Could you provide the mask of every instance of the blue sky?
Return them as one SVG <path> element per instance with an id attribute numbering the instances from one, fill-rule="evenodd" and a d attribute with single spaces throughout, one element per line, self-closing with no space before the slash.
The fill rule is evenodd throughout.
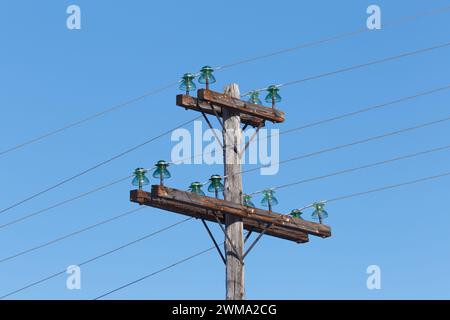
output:
<path id="1" fill-rule="evenodd" d="M 316 1 L 307 3 L 298 1 L 201 1 L 155 2 L 133 1 L 18 1 L 3 1 L 0 7 L 1 67 L 0 120 L 1 150 L 176 80 L 185 72 L 196 72 L 203 65 L 220 65 L 365 27 L 367 5 L 381 5 L 383 22 L 450 5 L 450 1 Z M 301 245 L 265 236 L 246 260 L 246 291 L 249 299 L 347 299 L 450 298 L 450 254 L 448 249 L 450 220 L 446 204 L 450 185 L 448 178 L 333 203 L 327 206 L 333 237 L 326 239 L 311 238 L 309 243 Z M 0 207 L 4 208 L 197 115 L 175 106 L 175 95 L 179 93 L 175 87 L 93 121 L 0 157 Z M 428 53 L 284 88 L 281 107 L 286 113 L 286 123 L 267 126 L 284 130 L 324 118 L 448 85 L 450 48 Z M 292 52 L 217 72 L 215 90 L 220 91 L 224 84 L 237 81 L 244 92 L 271 84 L 295 80 L 449 41 L 448 12 L 402 25 Z M 199 221 L 190 221 L 152 238 L 82 267 L 82 290 L 66 290 L 64 274 L 11 297 L 20 299 L 90 299 L 210 246 L 211 242 Z M 127 217 L 34 252 L 0 264 L 0 295 L 4 294 L 101 253 L 183 219 L 180 215 L 149 208 Z M 283 136 L 280 140 L 280 160 L 448 116 L 450 92 L 444 91 L 427 97 Z M 449 123 L 443 124 L 283 165 L 276 176 L 261 176 L 255 172 L 244 175 L 244 189 L 248 192 L 448 144 Z M 0 231 L 0 250 L 2 258 L 134 208 L 128 199 L 129 181 L 125 182 Z M 283 213 L 312 202 L 448 171 L 449 150 L 281 190 L 277 193 L 280 204 L 274 210 Z M 216 252 L 211 252 L 109 296 L 115 299 L 222 299 L 224 295 L 224 267 Z M 138 166 L 149 167 L 159 159 L 169 159 L 173 144 L 167 136 L 80 178 L 0 215 L 2 224 L 131 173 Z M 193 180 L 205 181 L 211 174 L 223 172 L 221 166 L 187 165 L 172 167 L 169 185 L 183 190 Z M 69 4 L 78 4 L 82 11 L 82 29 L 70 31 L 65 27 L 66 9 Z M 366 267 L 373 264 L 380 265 L 382 273 L 382 290 L 366 289 Z M 218 238 L 222 236 L 218 227 L 212 227 Z"/>

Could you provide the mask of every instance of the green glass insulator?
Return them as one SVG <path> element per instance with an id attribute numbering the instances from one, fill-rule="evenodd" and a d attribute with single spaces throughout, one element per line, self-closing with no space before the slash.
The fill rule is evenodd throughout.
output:
<path id="1" fill-rule="evenodd" d="M 200 76 L 198 80 L 199 83 L 203 84 L 207 84 L 207 83 L 211 84 L 216 82 L 216 80 L 213 74 L 214 70 L 212 67 L 208 66 L 204 66 L 200 71 Z"/>
<path id="2" fill-rule="evenodd" d="M 313 206 L 315 209 L 313 213 L 312 214 L 312 218 L 320 221 L 328 217 L 328 213 L 324 208 L 325 204 L 323 203 L 314 203 Z"/>
<path id="3" fill-rule="evenodd" d="M 302 219 L 301 214 L 302 216 L 303 212 L 297 209 L 292 210 L 289 214 L 289 215 L 293 217 Z"/>
<path id="4" fill-rule="evenodd" d="M 243 204 L 246 206 L 255 208 L 255 206 L 253 202 L 252 201 L 252 196 L 248 195 L 244 195 L 243 198 Z"/>
<path id="5" fill-rule="evenodd" d="M 150 183 L 149 179 L 148 179 L 145 174 L 148 171 L 143 168 L 136 168 L 134 172 L 134 177 L 132 181 L 132 185 L 135 186 L 137 186 L 141 188 L 143 185 L 147 185 Z"/>
<path id="6" fill-rule="evenodd" d="M 279 204 L 278 203 L 278 201 L 276 197 L 274 196 L 275 192 L 272 190 L 267 190 L 263 191 L 263 198 L 261 202 L 262 205 L 270 208 L 271 206 Z"/>
<path id="7" fill-rule="evenodd" d="M 222 179 L 223 178 L 219 175 L 212 175 L 210 178 L 210 183 L 208 187 L 208 192 L 220 192 L 224 191 L 224 186 L 221 181 Z"/>
<path id="8" fill-rule="evenodd" d="M 261 105 L 262 103 L 260 99 L 259 98 L 259 93 L 258 91 L 254 91 L 250 93 L 250 97 L 248 101 L 248 102 L 252 104 L 256 104 Z"/>
<path id="9" fill-rule="evenodd" d="M 188 92 L 192 91 L 196 89 L 196 86 L 193 80 L 195 79 L 195 75 L 191 73 L 187 73 L 185 74 L 184 74 L 180 82 L 179 89 L 188 93 Z"/>
<path id="10" fill-rule="evenodd" d="M 199 182 L 194 182 L 190 184 L 189 190 L 190 192 L 203 196 L 205 196 L 205 194 L 201 188 L 202 188 L 203 184 Z"/>
<path id="11" fill-rule="evenodd" d="M 159 160 L 155 165 L 156 168 L 152 176 L 155 178 L 161 178 L 161 177 L 165 179 L 171 177 L 171 175 L 167 168 L 169 165 L 170 164 L 163 160 Z"/>
<path id="12" fill-rule="evenodd" d="M 278 93 L 279 92 L 279 88 L 277 86 L 273 85 L 271 85 L 267 90 L 268 93 L 266 97 L 265 96 L 265 100 L 267 103 L 280 102 L 281 102 L 282 98 L 281 97 Z"/>

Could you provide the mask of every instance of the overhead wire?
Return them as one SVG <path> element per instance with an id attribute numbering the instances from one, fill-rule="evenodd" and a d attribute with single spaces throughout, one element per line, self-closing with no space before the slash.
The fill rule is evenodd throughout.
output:
<path id="1" fill-rule="evenodd" d="M 174 263 L 160 269 L 156 271 L 141 277 L 133 281 L 127 283 L 119 287 L 109 291 L 93 299 L 94 300 L 98 300 L 118 291 L 149 278 L 155 276 L 160 273 L 168 270 L 176 266 L 186 262 L 193 259 L 197 257 L 205 254 L 215 249 L 215 245 L 211 247 L 189 256 Z M 226 242 L 223 242 L 223 243 L 219 245 L 222 245 Z"/>
<path id="2" fill-rule="evenodd" d="M 268 165 L 264 165 L 249 169 L 240 171 L 239 173 L 243 174 L 251 172 L 274 165 L 278 165 L 290 162 L 308 158 L 322 154 L 346 148 L 367 143 L 373 141 L 380 140 L 385 138 L 420 129 L 432 126 L 450 121 L 450 116 L 443 118 L 429 122 L 421 123 L 414 126 L 392 131 L 379 135 L 373 136 L 363 139 L 340 145 L 327 148 L 297 156 Z"/>
<path id="3" fill-rule="evenodd" d="M 194 218 L 188 218 L 153 232 L 144 236 L 105 252 L 92 258 L 83 261 L 83 262 L 76 264 L 78 266 L 82 266 L 114 253 L 137 243 L 152 237 L 163 232 L 190 220 Z M 45 277 L 39 280 L 33 282 L 18 289 L 9 292 L 1 296 L 0 295 L 0 299 L 4 299 L 10 296 L 35 286 L 49 280 L 66 273 L 66 269 L 58 272 Z"/>
<path id="4" fill-rule="evenodd" d="M 51 186 L 29 196 L 7 207 L 0 210 L 0 214 L 1 214 L 10 210 L 41 195 L 59 187 L 96 169 L 103 166 L 136 150 L 162 137 L 171 133 L 172 131 L 190 123 L 200 118 L 201 117 L 195 117 L 195 118 L 185 122 L 175 127 L 149 139 L 122 152 L 89 168 L 78 173 L 55 184 Z"/>
<path id="5" fill-rule="evenodd" d="M 380 188 L 374 189 L 364 192 L 357 193 L 352 195 L 349 195 L 328 200 L 326 201 L 329 202 L 336 201 L 344 199 L 355 196 L 357 196 L 369 193 L 376 192 L 397 187 L 406 185 L 408 184 L 417 183 L 450 175 L 450 173 L 444 173 L 436 176 L 428 177 L 400 184 L 393 185 Z M 215 248 L 213 247 L 197 254 L 182 260 L 168 267 L 162 269 L 154 274 L 164 271 L 168 269 L 193 258 L 201 254 L 203 254 Z M 405 56 L 409 55 L 436 49 L 440 48 L 445 46 L 443 45 L 437 46 L 430 48 L 419 50 L 414 53 L 409 53 L 402 55 Z M 284 86 L 290 85 L 306 81 L 313 80 L 311 79 L 304 79 L 298 80 L 282 84 Z M 50 134 L 51 135 L 55 134 L 61 131 L 65 130 L 64 127 L 60 130 L 55 130 L 55 132 Z M 91 118 L 99 117 L 103 112 L 98 113 L 98 114 L 91 116 Z M 91 120 L 89 118 L 85 118 L 88 120 L 81 120 L 78 124 Z M 14 207 L 14 206 L 2 210 L 0 213 L 4 212 Z M 75 176 L 62 183 L 67 182 L 79 176 Z M 146 94 L 140 98 L 134 98 L 140 100 L 147 96 Z M 116 108 L 120 108 L 120 106 L 116 106 L 115 108 L 110 108 L 112 112 Z M 60 185 L 57 185 L 43 192 L 46 192 Z M 152 275 L 148 275 L 140 279 L 143 280 Z M 77 125 L 76 123 L 74 124 L 66 127 L 68 128 Z M 40 136 L 43 138 L 39 138 L 36 141 L 43 139 L 46 136 Z M 389 60 L 384 59 L 382 60 L 389 61 L 393 58 L 386 58 Z M 30 200 L 35 197 L 30 197 L 32 198 L 25 199 L 25 201 Z M 119 289 L 112 290 L 110 293 L 117 291 Z M 99 165 L 105 164 L 108 162 L 113 161 L 111 160 L 108 161 Z M 219 69 L 223 69 L 226 68 L 226 65 Z M 124 155 L 129 151 L 119 155 L 120 156 Z M 191 219 L 191 218 L 183 220 L 183 222 Z M 108 294 L 103 295 L 97 298 L 100 298 Z M 0 152 L 1 156 L 5 152 Z M 6 152 L 12 151 L 13 150 L 6 150 Z M 256 59 L 262 59 L 261 56 Z M 37 196 L 43 193 L 40 193 L 35 195 Z M 104 113 L 110 112 L 105 110 Z M 444 45 L 449 46 L 450 43 Z M 120 287 L 123 288 L 129 285 Z M 176 84 L 176 83 L 170 85 L 172 86 Z M 189 122 L 195 121 L 194 119 Z M 35 142 L 34 140 L 29 143 Z M 27 143 L 22 146 L 28 145 Z M 84 173 L 92 171 L 90 170 Z M 447 11 L 450 7 L 446 9 Z M 66 271 L 64 269 L 63 273 Z M 330 73 L 329 75 L 334 74 Z M 83 263 L 78 265 L 85 264 Z M 127 105 L 127 103 L 123 105 Z M 93 261 L 92 259 L 89 261 Z M 17 147 L 20 148 L 21 146 Z M 377 62 L 380 63 L 382 62 Z M 146 144 L 149 142 L 145 143 Z"/>
<path id="6" fill-rule="evenodd" d="M 123 156 L 151 142 L 166 135 L 175 129 L 192 122 L 200 118 L 200 116 L 159 135 L 145 142 L 131 148 L 86 170 L 64 180 L 52 186 L 21 200 L 5 208 L 0 210 L 0 214 L 5 212 L 41 195 L 58 187 L 81 176 Z M 296 84 L 340 73 L 349 71 L 376 64 L 384 63 L 385 62 L 395 60 L 409 56 L 434 50 L 450 46 L 450 42 L 426 48 L 405 53 L 395 56 L 382 59 L 359 65 L 349 67 L 303 79 L 293 81 L 278 85 L 278 87 Z M 259 89 L 255 91 L 261 91 L 265 89 Z"/>
<path id="7" fill-rule="evenodd" d="M 362 144 L 392 136 L 442 123 L 450 120 L 450 116 L 445 118 L 424 123 L 418 125 L 397 130 L 355 141 L 345 144 L 323 149 L 313 152 L 294 157 L 271 164 L 272 165 L 276 164 L 278 165 L 307 158 L 353 146 Z M 131 177 L 132 176 L 128 176 L 112 182 L 89 191 L 46 208 L 32 213 L 4 224 L 0 224 L 0 229 L 27 219 L 69 202 L 73 201 L 98 191 L 108 187 Z M 291 132 L 314 125 L 321 124 L 330 121 L 330 119 L 339 119 L 347 116 L 369 111 L 382 106 L 386 106 L 387 104 L 378 105 L 353 112 L 320 121 L 307 125 L 288 130 L 280 134 Z M 404 98 L 395 100 L 396 103 L 429 94 L 450 88 L 450 86 L 447 86 L 432 90 Z M 241 170 L 240 174 L 244 174 L 258 170 L 270 166 L 268 165 L 257 166 L 257 167 L 245 170 Z M 197 155 L 193 157 L 189 157 L 190 160 L 200 155 Z M 187 158 L 180 161 L 181 162 L 188 159 Z M 209 180 L 204 182 L 205 185 Z M 225 175 L 223 178 L 227 178 Z"/>
<path id="8" fill-rule="evenodd" d="M 335 121 L 340 120 L 361 114 L 372 111 L 395 105 L 422 97 L 434 94 L 445 91 L 450 89 L 450 84 L 447 85 L 428 90 L 419 92 L 412 95 L 399 98 L 374 105 L 355 110 L 347 113 L 344 113 L 334 116 L 304 124 L 303 125 L 280 131 L 274 134 L 270 133 L 266 136 L 258 137 L 259 141 L 264 140 L 274 136 L 279 136 L 307 129 L 321 125 Z M 176 161 L 171 162 L 171 164 L 181 164 L 189 160 L 193 160 L 199 157 L 203 157 L 206 153 L 204 152 L 191 156 L 185 157 Z"/>
<path id="9" fill-rule="evenodd" d="M 120 214 L 104 220 L 98 222 L 82 228 L 75 231 L 56 238 L 41 244 L 21 251 L 11 255 L 4 258 L 0 258 L 0 263 L 3 263 L 35 251 L 59 242 L 72 237 L 93 229 L 106 224 L 123 218 L 131 215 L 142 210 L 148 207 L 138 207 L 140 208 L 135 208 L 131 210 L 128 210 Z"/>
<path id="10" fill-rule="evenodd" d="M 253 195 L 262 193 L 266 190 L 277 190 L 315 181 L 322 180 L 328 178 L 353 172 L 376 167 L 408 159 L 415 158 L 421 156 L 439 152 L 450 149 L 450 144 L 446 145 L 421 151 L 404 155 L 363 165 L 349 168 L 310 178 L 300 180 L 289 183 L 284 184 L 262 190 L 256 191 L 251 193 L 247 193 L 247 195 Z"/>
<path id="11" fill-rule="evenodd" d="M 108 108 L 101 111 L 67 124 L 67 125 L 61 127 L 38 136 L 23 142 L 11 147 L 4 150 L 0 151 L 0 156 L 11 152 L 44 139 L 50 137 L 74 127 L 78 126 L 91 120 L 95 119 L 129 105 L 135 103 L 148 97 L 156 94 L 174 86 L 177 82 L 169 84 L 148 92 L 144 94 Z"/>
<path id="12" fill-rule="evenodd" d="M 323 73 L 316 75 L 275 85 L 278 88 L 284 87 L 307 82 L 314 80 L 320 79 L 326 77 L 343 73 L 367 67 L 384 63 L 401 59 L 407 57 L 429 52 L 440 49 L 446 48 L 450 46 L 450 42 L 446 42 L 441 44 L 421 49 L 406 52 L 396 55 L 376 60 L 371 61 L 366 63 L 355 65 L 348 67 L 342 68 L 329 72 Z M 246 96 L 254 92 L 259 92 L 264 91 L 268 89 L 268 87 L 252 90 L 242 95 L 242 96 Z"/>
<path id="13" fill-rule="evenodd" d="M 179 81 L 174 81 L 136 97 L 108 108 L 55 129 L 0 151 L 0 156 L 6 154 L 34 143 L 40 141 L 77 126 L 132 104 L 173 87 L 178 84 Z M 370 30 L 367 28 L 359 28 L 357 30 L 300 44 L 292 47 L 274 51 L 267 54 L 260 55 L 250 58 L 241 60 L 215 67 L 215 70 L 219 71 L 231 68 L 235 66 L 244 64 L 280 55 L 297 50 L 322 44 L 346 38 L 368 32 L 374 32 L 374 30 Z M 428 10 L 412 15 L 403 17 L 388 23 L 383 23 L 383 28 L 402 24 L 416 20 L 420 18 L 448 12 L 450 10 L 450 6 L 445 6 L 436 9 Z"/>
<path id="14" fill-rule="evenodd" d="M 87 196 L 95 193 L 102 190 L 110 187 L 128 179 L 132 177 L 131 175 L 113 181 L 95 188 L 72 197 L 42 209 L 33 212 L 20 217 L 6 223 L 0 224 L 0 230 L 4 228 L 18 223 L 39 215 L 48 211 L 64 205 Z"/>
<path id="15" fill-rule="evenodd" d="M 438 179 L 450 176 L 450 172 L 444 172 L 439 174 L 405 182 L 386 186 L 369 190 L 362 192 L 354 193 L 334 198 L 324 201 L 324 203 L 334 202 L 378 192 L 380 192 L 401 187 L 420 183 L 424 182 Z M 130 286 L 137 283 L 147 279 L 158 274 L 168 270 L 176 266 L 208 252 L 214 250 L 214 246 L 204 250 L 203 250 L 193 255 L 189 256 L 174 263 L 149 274 L 127 283 L 115 289 L 109 291 L 97 297 L 93 300 L 97 300 Z M 310 207 L 310 205 L 304 208 Z"/>

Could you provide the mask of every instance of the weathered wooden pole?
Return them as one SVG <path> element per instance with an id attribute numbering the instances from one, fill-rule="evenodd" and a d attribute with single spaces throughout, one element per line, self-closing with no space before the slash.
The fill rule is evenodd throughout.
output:
<path id="1" fill-rule="evenodd" d="M 239 153 L 241 143 L 240 114 L 234 111 L 224 108 L 223 113 L 223 124 L 224 168 L 225 182 L 224 199 L 236 203 L 242 203 L 241 159 Z M 245 298 L 244 275 L 244 268 L 242 259 L 243 255 L 244 242 L 243 233 L 243 223 L 241 218 L 227 214 L 225 217 L 225 228 L 227 235 L 225 242 L 226 262 L 226 300 L 241 300 Z M 237 84 L 230 84 L 224 88 L 224 93 L 235 98 L 240 98 L 239 88 Z M 226 239 L 230 239 L 233 243 L 232 244 Z"/>

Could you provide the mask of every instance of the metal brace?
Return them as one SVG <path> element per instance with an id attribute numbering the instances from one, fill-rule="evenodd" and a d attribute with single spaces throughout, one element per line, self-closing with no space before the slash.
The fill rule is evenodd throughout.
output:
<path id="1" fill-rule="evenodd" d="M 266 226 L 259 235 L 253 242 L 244 254 L 243 257 L 244 260 L 247 255 L 248 255 L 253 248 L 262 237 L 268 229 L 274 223 L 268 223 Z"/>
<path id="2" fill-rule="evenodd" d="M 240 157 L 242 157 L 245 153 L 245 152 L 248 148 L 257 135 L 259 131 L 263 126 L 263 124 L 260 124 L 256 129 L 256 130 L 247 142 L 244 147 L 241 151 L 240 153 Z"/>
<path id="3" fill-rule="evenodd" d="M 208 125 L 212 131 L 217 141 L 223 150 L 224 147 L 221 141 L 211 123 L 204 112 L 203 111 L 201 112 Z"/>
<path id="4" fill-rule="evenodd" d="M 224 125 L 224 124 L 221 117 L 220 117 L 215 109 L 215 106 L 211 104 L 210 105 L 212 110 L 217 119 L 221 126 L 223 130 L 225 130 Z"/>
<path id="5" fill-rule="evenodd" d="M 211 231 L 204 219 L 201 219 L 202 222 L 206 229 L 214 244 L 217 250 L 220 255 L 221 258 L 224 263 L 225 264 L 226 264 L 226 260 L 220 248 Z"/>
<path id="6" fill-rule="evenodd" d="M 244 265 L 243 258 L 238 252 L 237 249 L 226 232 L 225 228 L 222 225 L 222 224 L 216 214 L 213 211 L 216 220 L 223 232 L 228 242 L 230 243 L 235 255 L 240 261 L 242 265 Z"/>

